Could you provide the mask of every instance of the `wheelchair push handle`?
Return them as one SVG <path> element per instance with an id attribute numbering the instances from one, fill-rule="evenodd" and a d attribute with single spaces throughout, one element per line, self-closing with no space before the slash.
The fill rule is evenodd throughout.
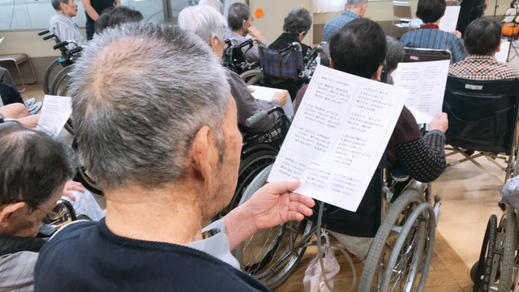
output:
<path id="1" fill-rule="evenodd" d="M 46 40 L 56 37 L 55 34 L 50 34 L 45 36 L 44 35 L 43 40 Z"/>
<path id="2" fill-rule="evenodd" d="M 55 50 L 63 47 L 69 44 L 68 43 L 67 41 L 63 41 L 61 42 L 60 42 L 54 45 L 53 48 Z"/>
<path id="3" fill-rule="evenodd" d="M 45 30 L 38 32 L 38 36 L 41 36 L 49 33 L 50 32 L 47 28 L 47 30 Z"/>
<path id="4" fill-rule="evenodd" d="M 284 111 L 282 107 L 278 106 L 275 106 L 271 108 L 266 110 L 262 110 L 250 117 L 245 121 L 245 125 L 250 128 L 260 121 L 262 120 L 272 113 L 278 111 L 276 112 L 284 113 Z"/>

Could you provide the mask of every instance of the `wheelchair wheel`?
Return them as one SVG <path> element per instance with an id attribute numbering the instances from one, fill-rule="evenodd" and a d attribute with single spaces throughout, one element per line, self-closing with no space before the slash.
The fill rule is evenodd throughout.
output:
<path id="1" fill-rule="evenodd" d="M 278 152 L 271 150 L 260 150 L 255 152 L 244 158 L 240 163 L 238 175 L 238 179 L 237 186 L 235 190 L 235 194 L 231 200 L 230 204 L 213 217 L 213 222 L 223 217 L 233 209 L 238 206 L 241 199 L 246 189 L 254 178 L 263 170 L 274 162 Z"/>
<path id="2" fill-rule="evenodd" d="M 497 216 L 493 214 L 490 216 L 485 233 L 481 251 L 475 274 L 475 278 L 474 291 L 489 291 L 489 287 L 491 280 L 494 255 L 497 231 Z"/>
<path id="3" fill-rule="evenodd" d="M 73 69 L 73 65 L 72 65 L 65 67 L 59 71 L 53 79 L 49 89 L 49 94 L 54 95 L 59 95 L 59 94 L 66 85 L 70 77 L 69 74 L 72 69 Z"/>
<path id="4" fill-rule="evenodd" d="M 262 282 L 270 289 L 275 289 L 282 285 L 290 276 L 293 272 L 302 258 L 311 238 L 315 232 L 315 228 L 310 221 L 304 220 L 300 222 L 289 222 L 269 229 L 261 230 L 246 240 L 236 248 L 234 252 L 244 272 L 255 277 Z M 271 164 L 262 171 L 256 177 L 246 190 L 240 202 L 241 205 L 246 202 L 258 189 L 264 185 L 272 167 Z"/>
<path id="5" fill-rule="evenodd" d="M 432 242 L 427 243 L 428 248 L 425 249 L 427 239 L 425 235 L 427 230 L 429 235 L 434 234 L 435 224 L 430 222 L 435 218 L 426 218 L 431 216 L 429 211 L 424 211 L 417 215 L 413 215 L 414 210 L 424 202 L 424 195 L 414 190 L 408 189 L 401 194 L 391 206 L 376 235 L 367 257 L 360 282 L 359 291 L 386 291 L 380 289 L 384 281 L 390 291 L 401 290 L 399 286 L 411 287 L 416 277 L 417 270 L 424 265 L 424 270 L 429 268 L 424 264 L 422 254 L 423 256 L 424 248 L 428 258 L 430 253 L 432 258 Z M 393 255 L 393 261 L 398 265 L 394 267 L 387 265 L 393 254 L 397 254 L 401 251 L 405 251 L 405 253 L 396 258 Z M 413 220 L 406 224 L 411 215 L 415 216 L 419 220 Z M 390 277 L 383 277 L 389 273 Z M 428 240 L 434 240 L 434 236 Z M 404 230 L 405 226 L 409 230 Z M 406 251 L 404 247 L 410 249 Z M 424 224 L 426 221 L 429 226 Z M 408 252 L 412 252 L 415 256 Z"/>
<path id="6" fill-rule="evenodd" d="M 494 291 L 496 287 L 495 280 L 498 280 L 497 291 L 511 291 L 513 285 L 515 272 L 514 270 L 515 264 L 517 240 L 517 216 L 514 209 L 509 206 L 508 205 L 501 219 L 497 230 L 496 245 L 496 250 L 501 251 L 495 254 L 494 259 L 495 268 L 493 267 L 492 275 L 490 285 L 491 285 L 490 289 Z M 499 277 L 497 274 L 499 271 Z"/>
<path id="7" fill-rule="evenodd" d="M 103 195 L 103 192 L 101 187 L 90 177 L 85 169 L 82 165 L 80 160 L 78 164 L 77 171 L 75 176 L 73 180 L 81 183 L 86 189 L 95 194 L 99 195 Z M 72 145 L 73 150 L 77 152 L 77 143 L 76 139 L 74 139 Z"/>
<path id="8" fill-rule="evenodd" d="M 240 77 L 244 80 L 247 85 L 258 85 L 263 84 L 263 74 L 262 70 L 256 69 L 252 69 L 241 74 Z"/>
<path id="9" fill-rule="evenodd" d="M 55 73 L 57 67 L 61 68 L 60 64 L 58 59 L 55 59 L 48 65 L 44 72 L 42 83 L 43 85 L 44 94 L 49 94 L 50 90 L 51 80 L 51 75 L 56 75 L 56 71 Z"/>

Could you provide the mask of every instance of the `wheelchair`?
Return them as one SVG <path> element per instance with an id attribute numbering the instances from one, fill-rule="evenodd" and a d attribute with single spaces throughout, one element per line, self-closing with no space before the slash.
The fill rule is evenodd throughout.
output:
<path id="1" fill-rule="evenodd" d="M 213 217 L 213 221 L 221 218 L 233 209 L 238 206 L 242 196 L 253 179 L 257 176 L 267 167 L 273 164 L 291 124 L 291 118 L 285 114 L 282 107 L 276 106 L 270 109 L 261 111 L 246 120 L 246 126 L 250 127 L 262 119 L 275 112 L 280 113 L 280 118 L 275 126 L 270 131 L 260 133 L 251 131 L 243 127 L 239 127 L 243 137 L 242 147 L 240 157 L 240 164 L 238 172 L 238 180 L 234 195 L 229 205 Z"/>
<path id="2" fill-rule="evenodd" d="M 263 46 L 257 39 L 251 38 L 246 41 L 240 44 L 234 39 L 226 39 L 225 42 L 226 46 L 223 53 L 221 64 L 225 67 L 233 71 L 239 75 L 244 79 L 247 84 L 260 84 L 260 80 L 252 77 L 257 77 L 257 72 L 260 71 L 260 66 L 259 62 L 253 62 L 251 63 L 246 60 L 245 57 L 246 52 L 254 46 Z M 243 51 L 244 47 L 246 49 L 245 54 Z"/>
<path id="3" fill-rule="evenodd" d="M 380 188 L 382 221 L 369 251 L 360 282 L 359 291 L 409 291 L 417 289 L 422 291 L 426 281 L 429 268 L 432 260 L 436 226 L 439 218 L 440 197 L 436 196 L 432 206 L 431 189 L 430 185 L 413 180 L 403 180 L 403 182 L 391 182 L 383 180 L 384 174 L 383 169 L 379 169 L 377 177 L 385 187 Z M 306 219 L 300 222 L 290 222 L 265 230 L 261 230 L 238 246 L 234 251 L 243 271 L 255 277 L 271 289 L 275 289 L 282 285 L 294 271 L 304 255 L 306 248 L 315 244 L 314 240 L 318 227 L 310 220 Z M 243 204 L 265 183 L 273 165 L 269 165 L 259 172 L 246 189 L 240 200 L 239 204 Z M 403 192 L 397 193 L 393 192 L 399 188 L 403 188 Z"/>

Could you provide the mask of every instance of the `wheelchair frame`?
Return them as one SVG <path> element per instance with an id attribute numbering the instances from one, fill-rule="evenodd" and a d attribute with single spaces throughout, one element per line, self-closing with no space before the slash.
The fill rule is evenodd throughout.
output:
<path id="1" fill-rule="evenodd" d="M 359 291 L 412 291 L 418 282 L 418 291 L 422 291 L 426 281 L 430 264 L 432 260 L 436 226 L 439 219 L 440 198 L 436 196 L 434 206 L 430 202 L 431 191 L 430 184 L 425 184 L 412 180 L 398 197 L 394 198 L 392 193 L 388 191 L 383 192 L 384 201 L 381 209 L 384 216 L 382 223 L 375 237 L 367 257 L 360 282 Z M 289 278 L 302 258 L 307 247 L 314 244 L 311 240 L 316 232 L 318 227 L 310 221 L 305 219 L 301 222 L 290 222 L 265 230 L 261 230 L 238 246 L 234 252 L 241 265 L 243 271 L 257 278 L 271 289 L 275 289 L 283 284 Z M 240 204 L 246 202 L 258 189 L 264 185 L 272 167 L 272 164 L 262 170 L 250 184 L 240 200 Z"/>

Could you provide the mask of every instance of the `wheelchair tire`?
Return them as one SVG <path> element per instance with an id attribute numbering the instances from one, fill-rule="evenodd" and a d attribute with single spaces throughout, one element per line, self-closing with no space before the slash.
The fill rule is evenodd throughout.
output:
<path id="1" fill-rule="evenodd" d="M 364 267 L 359 286 L 359 291 L 379 291 L 380 286 L 385 269 L 391 269 L 394 267 L 387 267 L 388 261 L 395 247 L 396 242 L 407 219 L 416 207 L 424 203 L 424 195 L 412 189 L 408 189 L 403 192 L 396 200 L 389 209 L 387 214 L 383 219 L 382 223 L 376 235 L 369 252 Z"/>
<path id="2" fill-rule="evenodd" d="M 261 171 L 274 162 L 278 152 L 271 150 L 265 150 L 254 152 L 242 159 L 240 163 L 238 175 L 238 180 L 234 195 L 229 205 L 222 210 L 213 217 L 213 221 L 220 219 L 228 213 L 233 209 L 238 206 L 244 192 L 251 182 Z"/>
<path id="3" fill-rule="evenodd" d="M 289 222 L 269 229 L 261 230 L 246 240 L 237 247 L 234 252 L 244 272 L 255 277 L 267 286 L 269 289 L 274 290 L 283 284 L 292 274 L 302 258 L 312 236 L 315 232 L 315 228 L 312 222 L 307 220 L 299 222 Z M 266 183 L 266 180 L 272 168 L 271 164 L 257 175 L 246 190 L 240 202 L 240 205 L 244 203 L 260 188 Z"/>
<path id="4" fill-rule="evenodd" d="M 81 161 L 79 161 L 75 177 L 74 176 L 73 180 L 81 183 L 86 189 L 95 194 L 100 195 L 104 195 L 102 189 L 88 174 L 84 168 L 81 163 Z M 75 138 L 74 138 L 72 143 L 72 147 L 75 152 L 77 152 L 77 142 Z"/>
<path id="5" fill-rule="evenodd" d="M 502 254 L 496 254 L 499 259 L 498 267 L 500 273 L 499 277 L 492 277 L 496 280 L 499 279 L 497 291 L 511 291 L 513 284 L 515 262 L 517 242 L 517 216 L 514 209 L 509 206 L 508 205 L 501 219 L 498 227 L 497 242 L 500 245 L 499 248 L 504 250 Z"/>
<path id="6" fill-rule="evenodd" d="M 244 81 L 247 85 L 259 85 L 263 84 L 263 74 L 262 70 L 257 69 L 253 69 L 245 72 L 240 75 L 240 76 Z"/>
<path id="7" fill-rule="evenodd" d="M 50 90 L 51 80 L 51 76 L 57 67 L 60 65 L 59 60 L 60 59 L 55 59 L 46 67 L 43 77 L 42 82 L 44 94 L 49 94 Z M 56 74 L 55 72 L 54 75 Z"/>
<path id="8" fill-rule="evenodd" d="M 497 231 L 497 216 L 493 214 L 490 216 L 485 233 L 480 254 L 476 271 L 474 289 L 475 292 L 482 291 L 484 292 L 489 291 L 489 285 L 491 281 L 492 268 L 494 255 L 495 246 Z"/>

